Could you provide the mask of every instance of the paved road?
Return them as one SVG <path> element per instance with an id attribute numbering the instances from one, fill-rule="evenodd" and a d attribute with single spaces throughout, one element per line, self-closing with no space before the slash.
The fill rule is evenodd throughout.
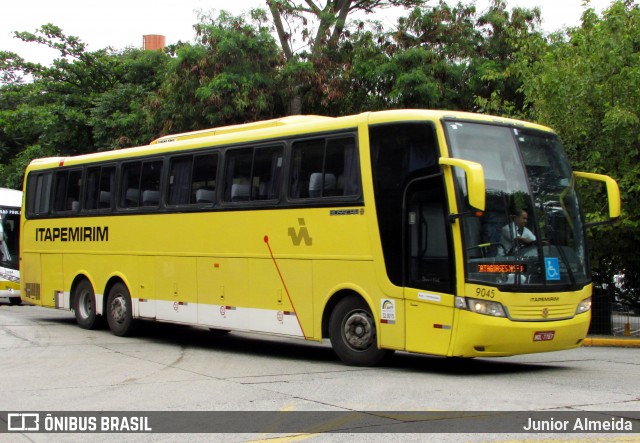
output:
<path id="1" fill-rule="evenodd" d="M 458 360 L 399 353 L 383 368 L 356 368 L 343 365 L 333 354 L 328 344 L 234 333 L 216 337 L 206 329 L 164 324 L 146 324 L 139 336 L 132 338 L 115 337 L 107 330 L 88 331 L 78 328 L 71 313 L 25 305 L 16 307 L 0 302 L 0 411 L 426 411 L 535 411 L 544 410 L 603 411 L 640 411 L 640 349 L 592 347 L 560 352 L 495 359 Z M 0 434 L 0 441 L 114 441 L 110 434 Z M 531 435 L 433 434 L 433 441 L 504 441 L 527 440 Z M 118 441 L 214 441 L 211 435 L 118 435 Z M 292 434 L 277 441 L 346 441 L 346 434 Z M 215 434 L 215 440 L 237 442 L 274 437 L 270 434 Z M 603 441 L 604 435 L 592 436 L 549 434 L 549 440 Z M 398 438 L 388 434 L 359 434 L 358 438 L 379 441 Z M 424 441 L 426 436 L 419 434 L 401 434 L 401 441 Z M 620 441 L 640 441 L 639 435 L 613 434 Z"/>

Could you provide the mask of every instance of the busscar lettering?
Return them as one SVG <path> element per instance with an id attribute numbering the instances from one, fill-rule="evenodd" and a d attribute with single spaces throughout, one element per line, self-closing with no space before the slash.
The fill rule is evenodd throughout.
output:
<path id="1" fill-rule="evenodd" d="M 45 228 L 37 228 L 35 231 L 35 242 L 41 242 L 104 242 L 109 241 L 109 226 L 85 226 L 83 227 L 67 227 Z"/>

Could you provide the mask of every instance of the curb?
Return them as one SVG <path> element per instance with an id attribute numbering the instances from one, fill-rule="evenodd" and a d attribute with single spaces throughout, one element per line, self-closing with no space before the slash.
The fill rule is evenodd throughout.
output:
<path id="1" fill-rule="evenodd" d="M 602 338 L 600 337 L 596 338 L 589 337 L 585 338 L 582 346 L 589 347 L 593 346 L 594 347 L 598 346 L 605 347 L 619 347 L 636 348 L 640 348 L 640 338 Z"/>

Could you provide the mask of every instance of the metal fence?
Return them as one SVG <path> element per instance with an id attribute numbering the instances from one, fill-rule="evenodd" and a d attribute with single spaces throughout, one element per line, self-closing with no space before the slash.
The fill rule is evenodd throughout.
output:
<path id="1" fill-rule="evenodd" d="M 615 301 L 612 291 L 594 289 L 592 311 L 592 317 L 589 334 L 594 335 L 626 336 L 631 337 L 640 337 L 640 313 L 629 307 Z"/>

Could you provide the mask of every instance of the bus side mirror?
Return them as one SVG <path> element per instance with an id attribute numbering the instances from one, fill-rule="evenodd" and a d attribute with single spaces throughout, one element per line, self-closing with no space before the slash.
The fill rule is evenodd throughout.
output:
<path id="1" fill-rule="evenodd" d="M 591 173 L 574 171 L 574 177 L 605 183 L 606 187 L 610 221 L 604 223 L 616 221 L 620 217 L 621 211 L 621 201 L 619 187 L 616 181 L 612 178 L 606 175 Z M 589 225 L 599 224 L 601 223 L 595 223 Z"/>
<path id="2" fill-rule="evenodd" d="M 464 170 L 466 175 L 466 179 L 468 198 L 469 203 L 472 208 L 478 211 L 485 211 L 485 184 L 483 168 L 481 164 L 466 160 L 455 158 L 441 157 L 438 164 L 453 167 L 458 167 Z"/>

